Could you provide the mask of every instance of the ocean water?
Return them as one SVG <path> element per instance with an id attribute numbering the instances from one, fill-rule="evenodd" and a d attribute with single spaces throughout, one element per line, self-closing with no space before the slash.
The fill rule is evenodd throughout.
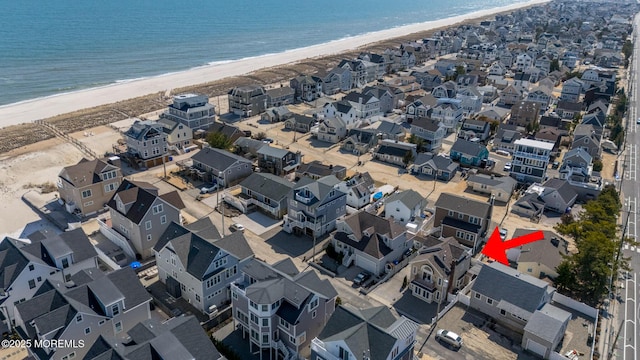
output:
<path id="1" fill-rule="evenodd" d="M 188 1 L 158 0 L 0 0 L 0 105 L 46 96 L 187 69 L 208 64 L 285 51 L 388 28 L 444 18 L 516 3 L 524 0 L 324 0 L 320 1 L 302 0 L 192 0 Z"/>

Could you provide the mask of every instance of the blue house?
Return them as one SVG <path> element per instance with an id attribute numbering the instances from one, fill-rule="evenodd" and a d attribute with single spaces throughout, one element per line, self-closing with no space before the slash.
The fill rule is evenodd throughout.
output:
<path id="1" fill-rule="evenodd" d="M 487 149 L 483 144 L 462 139 L 458 139 L 451 148 L 450 153 L 450 158 L 455 161 L 459 161 L 461 165 L 472 166 L 480 166 L 483 160 L 488 159 L 489 153 Z"/>

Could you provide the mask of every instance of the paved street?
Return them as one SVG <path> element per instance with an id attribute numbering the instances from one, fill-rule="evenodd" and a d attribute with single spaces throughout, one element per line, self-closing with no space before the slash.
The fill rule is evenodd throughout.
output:
<path id="1" fill-rule="evenodd" d="M 640 44 L 637 34 L 638 25 L 640 25 L 640 16 L 636 16 L 634 23 L 634 52 L 630 64 L 628 83 L 629 105 L 628 115 L 626 147 L 619 158 L 623 163 L 620 188 L 624 197 L 624 202 L 622 216 L 626 229 L 626 236 L 638 241 L 638 225 L 637 221 L 638 203 L 638 195 L 640 191 L 640 183 L 637 178 L 638 154 L 638 146 L 640 142 L 639 126 L 635 123 L 640 115 L 639 105 L 640 95 L 638 84 L 638 70 L 640 66 Z M 638 327 L 638 301 L 640 289 L 637 284 L 640 271 L 640 247 L 626 244 L 622 248 L 622 255 L 630 258 L 631 271 L 620 274 L 617 291 L 617 299 L 611 300 L 611 304 L 617 307 L 617 315 L 614 310 L 615 321 L 607 329 L 607 335 L 611 345 L 615 344 L 614 348 L 609 350 L 611 358 L 627 360 L 637 360 L 640 343 L 640 335 Z"/>

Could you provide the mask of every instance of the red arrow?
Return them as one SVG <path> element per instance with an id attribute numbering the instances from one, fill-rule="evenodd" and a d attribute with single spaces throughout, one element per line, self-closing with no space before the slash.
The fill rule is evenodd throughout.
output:
<path id="1" fill-rule="evenodd" d="M 525 244 L 545 239 L 542 231 L 537 231 L 506 241 L 501 240 L 498 227 L 496 227 L 482 251 L 483 254 L 503 264 L 509 266 L 506 254 L 506 250 L 524 245 Z"/>

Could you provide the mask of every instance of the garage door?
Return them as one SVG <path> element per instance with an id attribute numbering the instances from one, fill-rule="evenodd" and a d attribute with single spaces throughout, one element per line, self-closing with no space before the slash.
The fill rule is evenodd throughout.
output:
<path id="1" fill-rule="evenodd" d="M 528 350 L 544 358 L 546 353 L 547 348 L 545 346 L 530 339 L 527 339 L 527 343 L 526 350 Z"/>
<path id="2" fill-rule="evenodd" d="M 358 255 L 356 257 L 356 266 L 357 266 L 373 274 L 377 274 L 375 262 Z"/>

